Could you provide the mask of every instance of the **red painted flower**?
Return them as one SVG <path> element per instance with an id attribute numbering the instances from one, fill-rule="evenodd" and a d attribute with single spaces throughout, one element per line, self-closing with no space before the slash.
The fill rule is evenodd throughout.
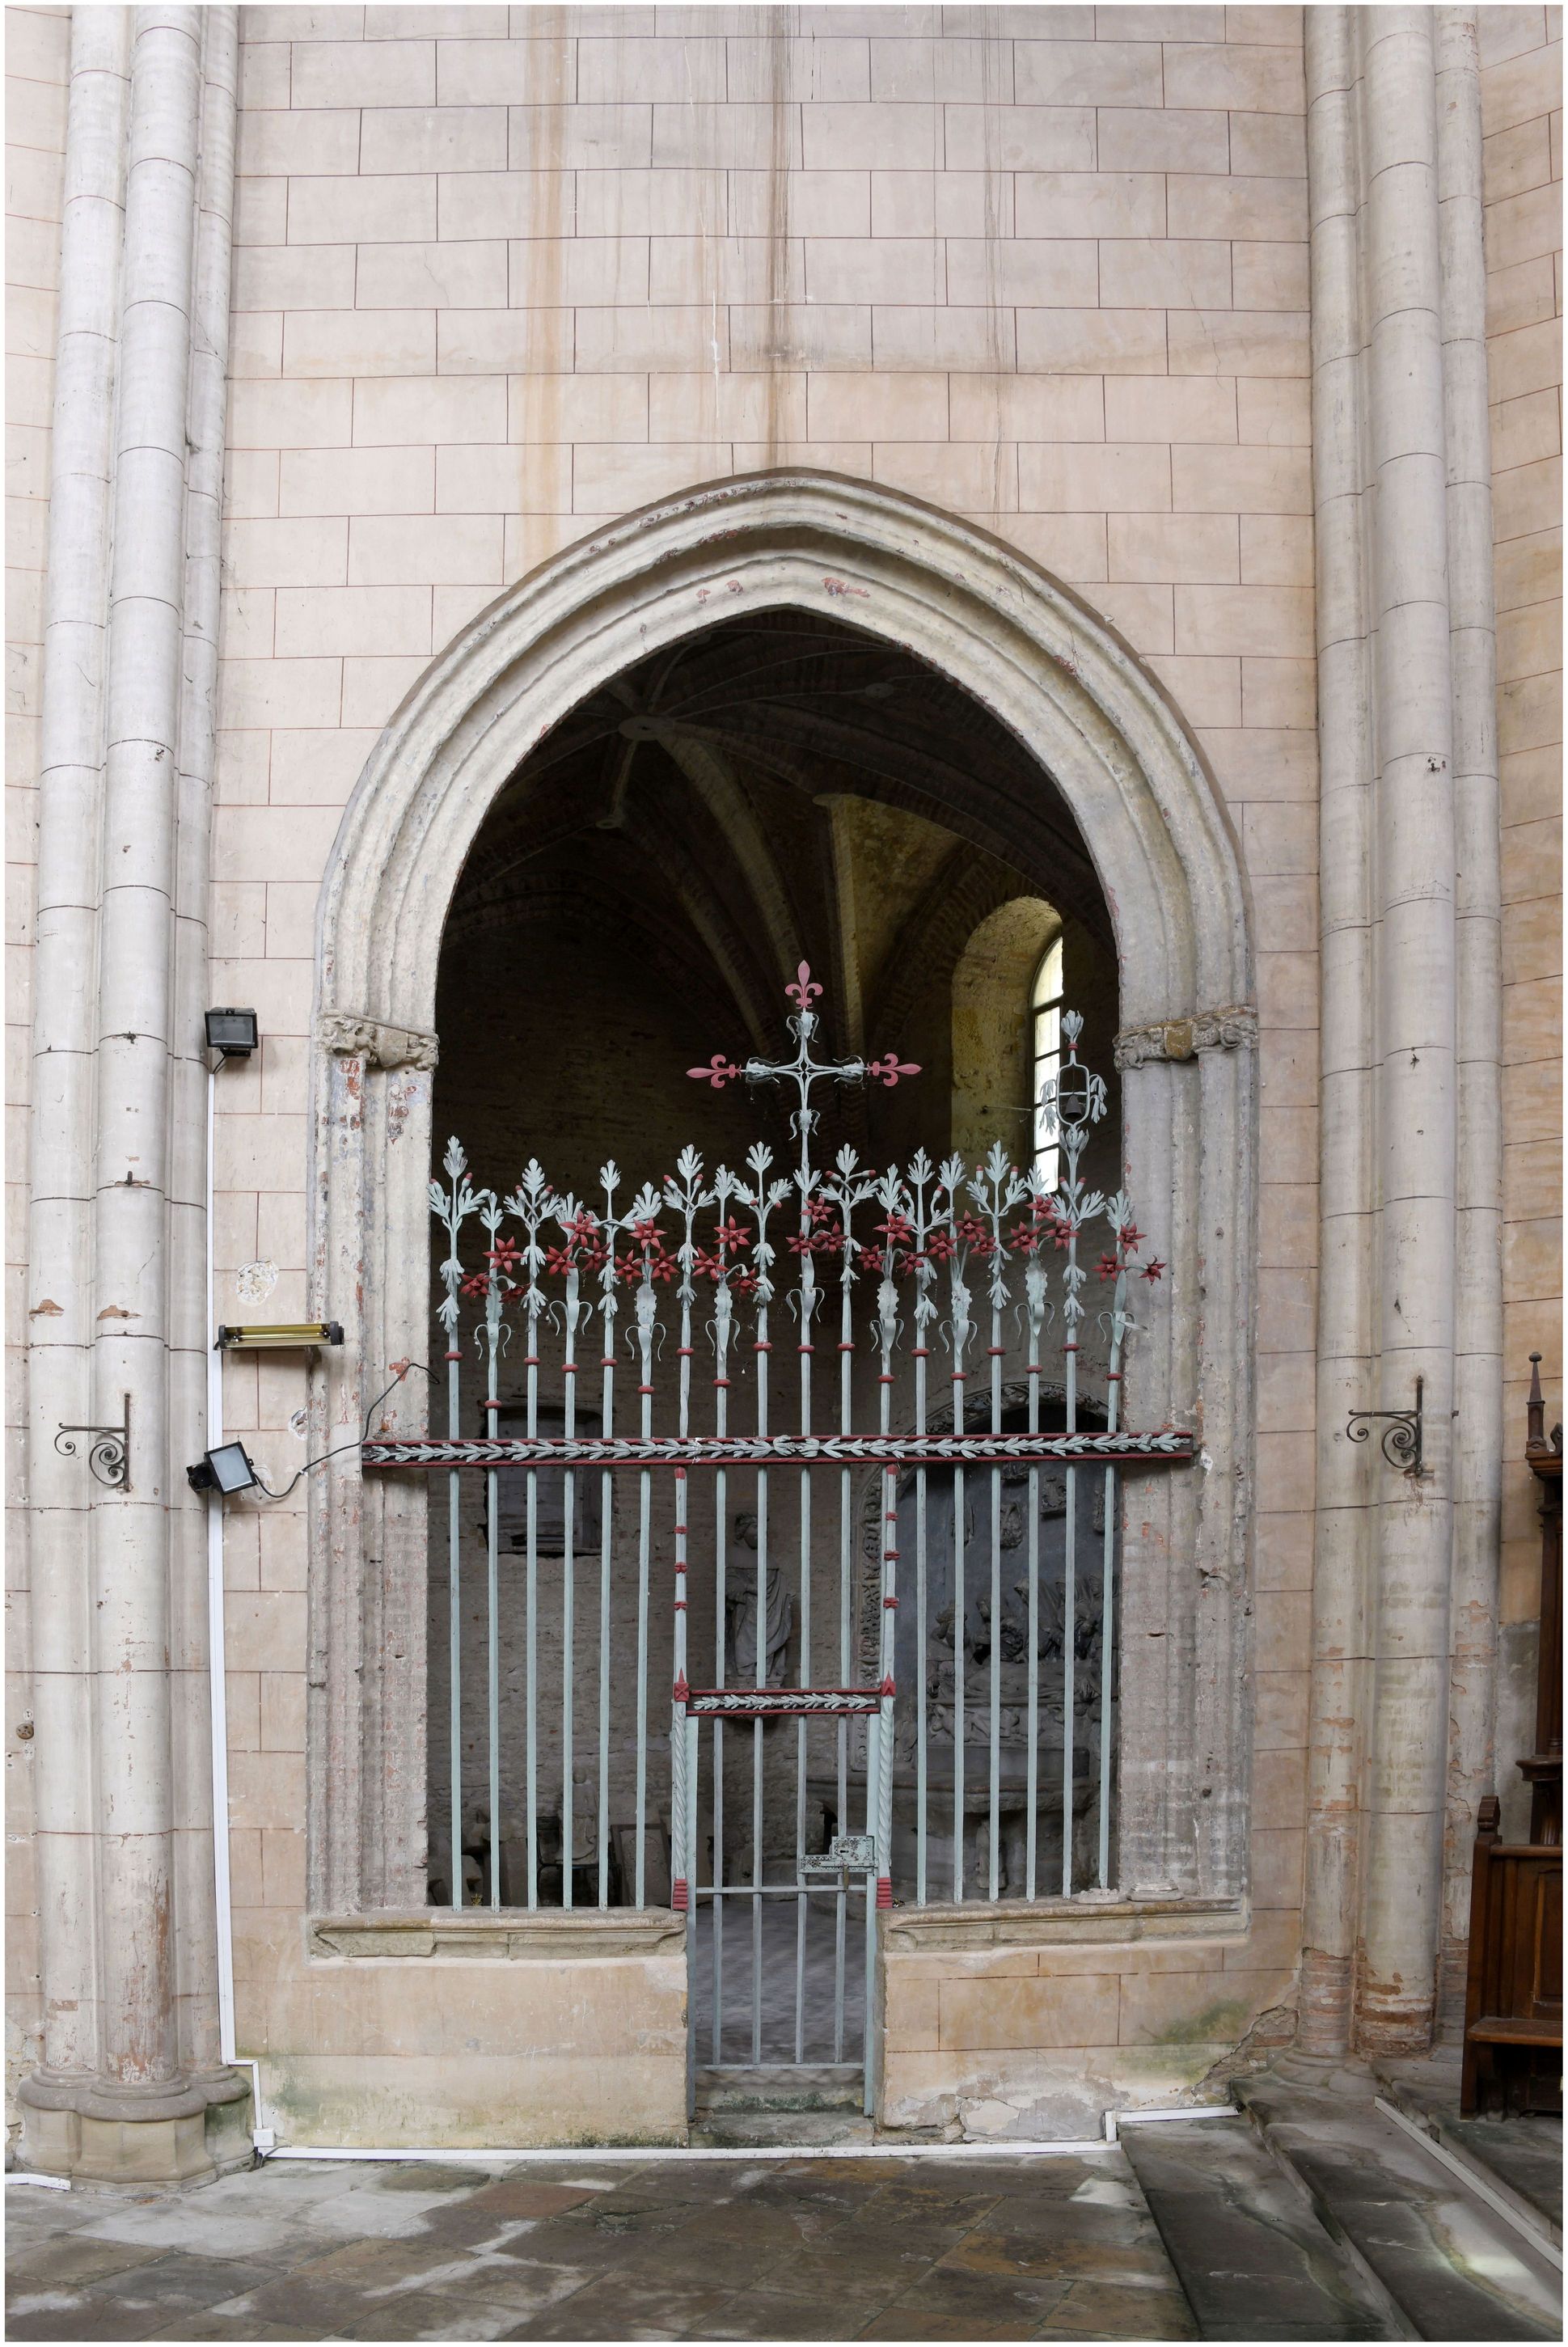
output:
<path id="1" fill-rule="evenodd" d="M 1165 1263 L 1158 1259 L 1152 1259 L 1149 1264 L 1142 1267 L 1141 1276 L 1152 1282 L 1158 1281 L 1163 1275 L 1166 1268 Z"/>

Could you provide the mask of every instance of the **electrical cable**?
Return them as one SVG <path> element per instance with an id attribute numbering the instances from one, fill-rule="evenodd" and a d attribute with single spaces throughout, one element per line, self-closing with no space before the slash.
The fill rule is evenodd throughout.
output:
<path id="1" fill-rule="evenodd" d="M 360 1449 L 369 1439 L 372 1420 L 383 1403 L 412 1369 L 418 1369 L 428 1377 L 431 1373 L 426 1364 L 407 1360 L 400 1365 L 392 1381 L 369 1407 L 361 1436 L 336 1446 L 303 1463 L 288 1483 L 279 1491 L 273 1491 L 252 1468 L 256 1486 L 268 1499 L 276 1501 L 287 1497 L 306 1474 L 333 1457 L 348 1450 Z"/>

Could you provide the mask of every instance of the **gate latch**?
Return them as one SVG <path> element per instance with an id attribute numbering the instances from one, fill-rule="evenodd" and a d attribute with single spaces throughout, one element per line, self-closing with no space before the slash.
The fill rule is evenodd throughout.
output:
<path id="1" fill-rule="evenodd" d="M 858 1870 L 869 1873 L 876 1871 L 876 1839 L 872 1834 L 835 1835 L 825 1852 L 808 1855 L 804 1861 L 804 1870 L 810 1872 L 841 1872 Z"/>

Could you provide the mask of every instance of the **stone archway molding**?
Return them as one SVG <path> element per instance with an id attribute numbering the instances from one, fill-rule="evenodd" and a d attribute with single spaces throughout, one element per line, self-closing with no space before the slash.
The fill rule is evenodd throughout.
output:
<path id="1" fill-rule="evenodd" d="M 1031 561 L 988 533 L 884 486 L 794 469 L 721 481 L 649 507 L 566 549 L 496 600 L 435 661 L 386 726 L 345 809 L 319 904 L 313 1065 L 312 1276 L 318 1308 L 344 1323 L 346 1341 L 317 1371 L 321 1431 L 342 1442 L 399 1358 L 425 1358 L 435 996 L 444 923 L 460 870 L 494 798 L 537 743 L 583 698 L 628 666 L 738 610 L 788 607 L 831 615 L 911 651 L 974 695 L 1030 750 L 1071 804 L 1109 904 L 1118 943 L 1122 1020 L 1142 1035 L 1202 1037 L 1223 1013 L 1227 1049 L 1139 1051 L 1122 1080 L 1128 1184 L 1171 1275 L 1169 1318 L 1132 1370 L 1127 1402 L 1141 1422 L 1193 1424 L 1203 1433 L 1204 1466 L 1189 1479 L 1150 1479 L 1129 1511 L 1122 1715 L 1140 1726 L 1122 1761 L 1123 1879 L 1151 1895 L 1239 1896 L 1245 1889 L 1247 1726 L 1239 1715 L 1248 1515 L 1255 1064 L 1249 928 L 1240 857 L 1225 808 L 1199 751 L 1159 683 L 1109 625 Z M 313 1486 L 311 1554 L 310 1894 L 313 1909 L 339 1913 L 423 1904 L 425 1492 L 407 1482 L 363 1475 L 352 1448 Z M 387 1406 L 388 1426 L 423 1429 L 424 1380 L 410 1377 Z"/>

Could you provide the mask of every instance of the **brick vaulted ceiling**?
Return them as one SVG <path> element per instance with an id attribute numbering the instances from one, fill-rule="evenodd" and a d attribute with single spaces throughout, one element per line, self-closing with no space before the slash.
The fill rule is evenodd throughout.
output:
<path id="1" fill-rule="evenodd" d="M 731 1028 L 738 1016 L 753 1049 L 782 1043 L 783 984 L 801 958 L 832 977 L 831 1016 L 844 1049 L 894 1046 L 917 995 L 946 979 L 975 926 L 999 903 L 1025 893 L 1047 897 L 1109 949 L 1110 916 L 1075 823 L 1054 783 L 1010 733 L 967 693 L 914 656 L 838 620 L 787 610 L 729 620 L 625 672 L 584 702 L 534 751 L 499 796 L 477 840 L 450 909 L 447 947 L 548 921 L 566 941 L 623 939 Z"/>

